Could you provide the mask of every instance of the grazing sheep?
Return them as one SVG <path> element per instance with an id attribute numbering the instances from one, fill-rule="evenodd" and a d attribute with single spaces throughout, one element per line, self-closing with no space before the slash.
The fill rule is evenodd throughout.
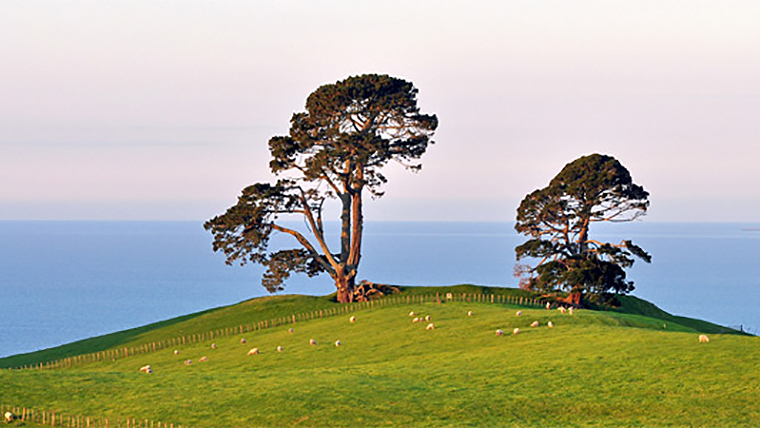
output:
<path id="1" fill-rule="evenodd" d="M 413 323 L 417 323 L 423 320 L 420 318 L 415 317 L 412 321 Z"/>
<path id="2" fill-rule="evenodd" d="M 431 321 L 431 317 L 430 315 L 426 315 L 424 319 L 426 322 L 430 322 Z"/>
<path id="3" fill-rule="evenodd" d="M 553 321 L 548 321 L 547 325 L 549 328 L 553 328 L 554 326 L 555 325 L 551 322 Z"/>
<path id="4" fill-rule="evenodd" d="M 561 305 L 558 309 L 563 315 L 566 311 L 566 308 L 562 306 Z"/>
<path id="5" fill-rule="evenodd" d="M 539 325 L 539 321 L 535 321 L 529 326 L 534 327 L 538 327 Z"/>
<path id="6" fill-rule="evenodd" d="M 257 348 L 253 348 L 249 350 L 247 355 L 251 356 L 249 355 L 259 354 L 259 349 Z"/>
<path id="7" fill-rule="evenodd" d="M 435 329 L 434 325 L 433 323 L 429 323 L 426 327 L 426 330 L 431 330 Z"/>
<path id="8" fill-rule="evenodd" d="M 315 346 L 316 345 L 316 341 L 313 339 L 311 339 L 310 338 L 309 343 L 311 346 Z"/>
<path id="9" fill-rule="evenodd" d="M 340 347 L 342 343 L 341 342 L 340 340 L 336 340 L 335 345 L 336 347 Z"/>
<path id="10" fill-rule="evenodd" d="M 502 336 L 504 333 L 501 329 L 497 329 L 496 331 L 496 335 L 498 336 Z"/>
<path id="11" fill-rule="evenodd" d="M 178 355 L 179 353 L 179 351 L 175 349 L 174 351 L 174 355 Z"/>
<path id="12" fill-rule="evenodd" d="M 514 336 L 515 335 L 519 334 L 520 331 L 519 328 L 515 328 L 513 331 Z"/>
<path id="13" fill-rule="evenodd" d="M 152 369 L 150 365 L 145 365 L 139 369 L 140 372 L 151 373 L 152 373 Z"/>
<path id="14" fill-rule="evenodd" d="M 201 362 L 205 362 L 207 361 L 207 357 L 205 356 L 204 356 L 200 358 L 199 361 L 199 362 L 203 363 Z"/>
<path id="15" fill-rule="evenodd" d="M 520 316 L 522 315 L 522 311 L 517 311 L 516 314 L 516 316 Z"/>
<path id="16" fill-rule="evenodd" d="M 9 411 L 8 411 L 4 414 L 4 418 L 7 424 L 13 421 L 15 417 L 14 414 Z"/>
<path id="17" fill-rule="evenodd" d="M 240 343 L 243 344 L 247 343 L 246 339 L 245 338 L 241 338 Z"/>
<path id="18" fill-rule="evenodd" d="M 356 319 L 356 317 L 355 316 L 351 316 L 349 319 L 350 323 L 355 323 Z"/>
<path id="19" fill-rule="evenodd" d="M 474 314 L 473 313 L 472 311 L 468 311 L 467 315 L 470 317 Z"/>
<path id="20" fill-rule="evenodd" d="M 552 303 L 548 302 L 546 304 L 546 309 L 551 309 L 551 304 Z"/>
<path id="21" fill-rule="evenodd" d="M 192 364 L 192 360 L 189 359 L 185 361 L 184 364 L 186 365 L 190 365 Z"/>
<path id="22" fill-rule="evenodd" d="M 294 333 L 294 329 L 293 328 L 289 328 L 288 332 L 291 334 Z"/>
<path id="23" fill-rule="evenodd" d="M 217 349 L 217 345 L 214 343 L 211 344 L 211 349 Z"/>
<path id="24" fill-rule="evenodd" d="M 569 315 L 573 315 L 574 311 L 573 307 L 571 307 L 568 309 Z"/>
<path id="25" fill-rule="evenodd" d="M 276 348 L 278 352 L 283 352 L 283 347 L 281 346 L 279 346 Z"/>
<path id="26" fill-rule="evenodd" d="M 409 313 L 409 317 L 414 317 L 415 313 L 413 311 Z"/>
<path id="27" fill-rule="evenodd" d="M 706 335 L 703 334 L 699 336 L 699 342 L 702 343 L 708 343 L 709 341 L 709 337 Z"/>

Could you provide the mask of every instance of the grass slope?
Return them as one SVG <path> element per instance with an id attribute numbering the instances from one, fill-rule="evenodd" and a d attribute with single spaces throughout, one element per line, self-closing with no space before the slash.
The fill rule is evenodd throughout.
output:
<path id="1" fill-rule="evenodd" d="M 0 402 L 70 413 L 109 417 L 111 421 L 127 417 L 201 427 L 206 426 L 754 426 L 760 418 L 756 398 L 760 392 L 760 375 L 756 368 L 760 355 L 759 338 L 739 335 L 712 335 L 709 344 L 699 344 L 692 326 L 658 318 L 621 312 L 578 311 L 572 316 L 557 311 L 480 303 L 448 302 L 405 305 L 356 312 L 357 322 L 351 325 L 345 315 L 296 323 L 293 334 L 284 326 L 246 334 L 247 343 L 242 344 L 240 335 L 214 339 L 218 349 L 211 349 L 211 341 L 180 347 L 178 356 L 170 350 L 65 369 L 45 371 L 0 371 Z M 330 299 L 289 296 L 254 300 L 212 311 L 129 336 L 132 342 L 174 334 L 178 329 L 205 328 L 253 317 L 258 310 L 281 315 L 332 303 Z M 425 331 L 425 323 L 411 323 L 409 310 L 434 318 L 435 330 Z M 495 336 L 496 328 L 509 332 L 520 327 L 519 335 Z M 153 375 L 137 372 L 144 363 L 153 366 Z M 247 357 L 247 351 L 255 345 L 262 354 Z M 528 327 L 535 320 L 542 324 L 537 328 Z M 550 319 L 556 327 L 545 326 Z M 204 355 L 209 361 L 197 362 Z"/>

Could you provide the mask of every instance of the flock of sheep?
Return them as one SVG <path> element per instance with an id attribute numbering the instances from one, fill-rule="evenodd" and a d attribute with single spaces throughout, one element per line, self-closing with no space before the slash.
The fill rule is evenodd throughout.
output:
<path id="1" fill-rule="evenodd" d="M 413 311 L 409 313 L 413 323 L 428 323 L 424 330 L 434 330 L 435 326 L 430 315 L 419 316 Z M 574 315 L 574 308 L 561 306 L 557 308 L 561 314 L 565 314 Z M 149 364 L 139 368 L 140 372 L 149 373 L 154 372 Z M 259 347 L 252 347 L 247 354 L 249 356 L 256 355 L 260 353 Z M 703 334 L 699 336 L 699 343 L 705 343 L 709 342 L 709 337 Z M 536 328 L 540 326 L 539 321 L 533 321 L 530 325 L 531 328 Z M 502 330 L 498 328 L 495 332 L 497 336 L 502 336 L 506 333 Z M 313 339 L 309 339 L 309 346 L 316 346 L 317 342 Z M 511 334 L 516 335 L 520 333 L 520 328 L 514 328 Z M 356 323 L 356 316 L 350 316 L 349 323 Z M 547 321 L 547 328 L 554 328 L 553 321 Z M 340 340 L 335 340 L 334 345 L 339 348 L 342 344 Z M 285 350 L 281 345 L 276 347 L 277 352 L 282 352 Z M 203 362 L 207 361 L 207 356 L 202 356 L 198 362 Z M 192 365 L 192 360 L 189 359 L 184 362 L 185 365 Z M 514 314 L 518 317 L 523 315 L 522 311 L 518 311 Z M 217 349 L 217 345 L 213 342 L 210 349 Z M 472 317 L 474 312 L 468 311 L 466 316 Z M 244 337 L 240 342 L 244 344 L 248 343 Z M 551 309 L 551 304 L 547 303 L 546 309 Z M 294 328 L 289 328 L 289 333 L 294 333 Z M 179 355 L 179 350 L 174 350 L 175 355 Z M 6 413 L 6 421 L 8 417 L 8 413 Z"/>

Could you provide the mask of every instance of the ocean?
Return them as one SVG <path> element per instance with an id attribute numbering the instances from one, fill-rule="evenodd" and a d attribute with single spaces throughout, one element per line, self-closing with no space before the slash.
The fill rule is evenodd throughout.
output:
<path id="1" fill-rule="evenodd" d="M 226 266 L 222 255 L 212 252 L 210 235 L 199 222 L 49 222 L 4 221 L 0 225 L 0 357 L 29 352 L 219 306 L 227 305 L 268 294 L 260 284 L 260 266 Z M 590 232 L 596 239 L 614 242 L 630 238 L 654 256 L 651 265 L 638 260 L 627 275 L 636 285 L 633 295 L 643 298 L 674 314 L 699 318 L 758 334 L 760 330 L 760 228 L 757 224 L 717 223 L 651 223 L 643 222 L 597 226 Z M 517 281 L 512 274 L 515 262 L 514 247 L 525 240 L 514 232 L 513 223 L 419 222 L 367 222 L 359 278 L 381 283 L 405 285 L 450 285 L 463 283 L 516 287 Z M 327 275 L 312 279 L 294 275 L 283 293 L 324 295 L 335 291 Z M 272 242 L 283 246 L 290 237 L 279 237 Z"/>

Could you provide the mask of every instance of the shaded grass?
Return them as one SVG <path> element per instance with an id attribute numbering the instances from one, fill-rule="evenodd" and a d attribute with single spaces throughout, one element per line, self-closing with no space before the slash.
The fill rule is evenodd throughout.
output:
<path id="1" fill-rule="evenodd" d="M 751 426 L 760 418 L 760 407 L 754 403 L 760 390 L 760 376 L 755 368 L 760 358 L 759 338 L 734 335 L 711 336 L 710 344 L 699 344 L 690 327 L 673 324 L 663 331 L 661 320 L 625 313 L 579 311 L 572 316 L 555 311 L 521 308 L 523 315 L 517 318 L 514 306 L 453 302 L 398 306 L 357 312 L 357 323 L 349 324 L 347 315 L 298 323 L 291 335 L 286 326 L 247 334 L 245 345 L 238 336 L 215 339 L 217 350 L 207 342 L 180 347 L 178 356 L 172 350 L 53 371 L 0 371 L 0 401 L 83 414 L 170 421 L 187 426 Z M 437 329 L 425 332 L 425 323 L 412 324 L 408 312 L 431 315 Z M 495 336 L 497 327 L 509 333 L 517 326 L 522 330 L 519 335 Z M 148 376 L 136 370 L 150 363 L 156 372 Z M 248 348 L 260 347 L 261 355 L 247 356 Z M 550 319 L 557 326 L 551 330 L 545 326 Z M 204 364 L 197 361 L 202 355 L 209 358 Z M 528 327 L 536 319 L 542 327 Z M 182 363 L 187 358 L 194 361 L 189 367 Z M 465 315 L 469 309 L 476 313 L 472 318 Z M 307 345 L 313 337 L 318 346 Z M 332 345 L 339 338 L 342 347 Z"/>

